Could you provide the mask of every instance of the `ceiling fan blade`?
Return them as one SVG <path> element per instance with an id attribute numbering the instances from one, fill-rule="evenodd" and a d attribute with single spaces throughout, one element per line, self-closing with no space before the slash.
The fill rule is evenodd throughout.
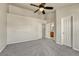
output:
<path id="1" fill-rule="evenodd" d="M 35 11 L 33 12 L 35 13 L 40 10 L 38 9 Z"/>
<path id="2" fill-rule="evenodd" d="M 47 3 L 42 3 L 39 5 L 45 5 Z"/>
<path id="3" fill-rule="evenodd" d="M 42 3 L 38 6 L 40 7 L 44 7 L 46 3 Z"/>
<path id="4" fill-rule="evenodd" d="M 43 7 L 46 9 L 53 9 L 53 7 Z"/>
<path id="5" fill-rule="evenodd" d="M 29 4 L 32 6 L 38 7 L 40 7 L 34 4 Z"/>
<path id="6" fill-rule="evenodd" d="M 42 13 L 45 14 L 45 11 L 43 9 Z"/>

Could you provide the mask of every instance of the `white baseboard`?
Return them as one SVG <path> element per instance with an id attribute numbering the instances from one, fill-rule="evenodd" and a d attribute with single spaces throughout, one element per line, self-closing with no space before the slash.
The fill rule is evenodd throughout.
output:
<path id="1" fill-rule="evenodd" d="M 0 50 L 1 53 L 5 48 L 7 45 L 3 46 Z"/>
<path id="2" fill-rule="evenodd" d="M 29 40 L 21 41 L 11 42 L 7 42 L 7 45 L 10 44 L 20 43 L 25 42 L 36 40 L 42 39 L 40 38 L 37 39 Z"/>
<path id="3" fill-rule="evenodd" d="M 79 51 L 79 49 L 75 48 L 71 48 L 77 51 Z"/>

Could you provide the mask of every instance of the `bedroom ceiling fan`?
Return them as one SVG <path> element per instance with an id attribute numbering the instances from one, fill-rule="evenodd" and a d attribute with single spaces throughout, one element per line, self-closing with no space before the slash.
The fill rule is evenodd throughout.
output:
<path id="1" fill-rule="evenodd" d="M 35 11 L 33 12 L 35 13 L 39 11 L 40 11 L 44 14 L 46 14 L 45 11 L 45 9 L 47 9 L 51 10 L 55 7 L 50 7 L 46 6 L 45 7 L 46 3 L 42 3 L 39 5 L 31 4 L 29 5 L 37 7 L 39 8 Z"/>

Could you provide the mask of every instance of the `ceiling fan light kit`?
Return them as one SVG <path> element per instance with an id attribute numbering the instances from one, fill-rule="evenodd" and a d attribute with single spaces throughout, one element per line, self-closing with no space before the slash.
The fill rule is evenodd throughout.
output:
<path id="1" fill-rule="evenodd" d="M 44 9 L 45 8 L 40 8 L 38 9 L 42 12 Z"/>

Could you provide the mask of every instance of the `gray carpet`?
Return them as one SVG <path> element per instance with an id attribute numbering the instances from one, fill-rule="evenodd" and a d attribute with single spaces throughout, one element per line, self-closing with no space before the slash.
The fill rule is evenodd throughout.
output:
<path id="1" fill-rule="evenodd" d="M 0 54 L 0 56 L 79 56 L 79 52 L 74 50 L 69 47 L 65 46 L 63 46 L 56 44 L 53 40 L 49 39 L 40 39 L 38 40 L 37 40 L 26 42 L 19 43 L 13 44 L 8 45 Z"/>

